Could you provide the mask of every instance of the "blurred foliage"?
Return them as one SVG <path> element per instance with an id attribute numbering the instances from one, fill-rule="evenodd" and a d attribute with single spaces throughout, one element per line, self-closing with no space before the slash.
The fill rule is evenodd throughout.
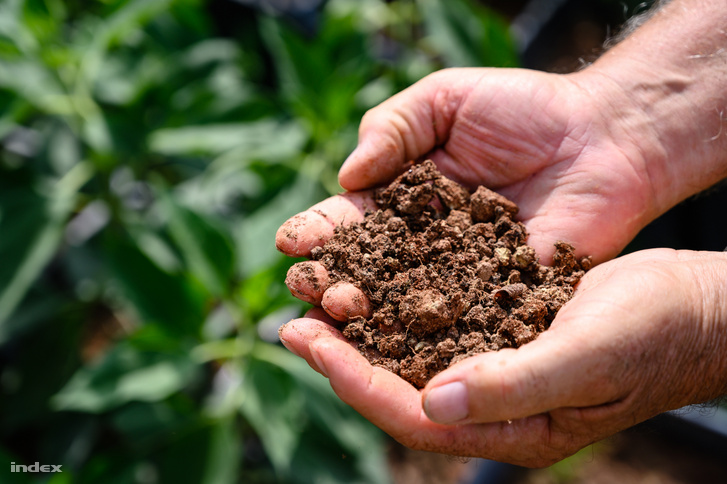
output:
<path id="1" fill-rule="evenodd" d="M 335 176 L 339 165 L 355 144 L 358 120 L 367 109 L 437 68 L 453 65 L 516 65 L 505 25 L 490 12 L 466 0 L 329 0 L 314 15 L 313 28 L 302 29 L 289 19 L 229 1 L 177 0 L 3 0 L 0 4 L 0 388 L 0 472 L 2 482 L 90 483 L 386 482 L 385 441 L 381 433 L 335 397 L 326 380 L 278 345 L 276 328 L 304 310 L 282 284 L 290 261 L 275 251 L 274 232 L 286 218 L 339 189 Z M 30 464 L 63 464 L 63 475 L 10 474 L 9 463 Z"/>

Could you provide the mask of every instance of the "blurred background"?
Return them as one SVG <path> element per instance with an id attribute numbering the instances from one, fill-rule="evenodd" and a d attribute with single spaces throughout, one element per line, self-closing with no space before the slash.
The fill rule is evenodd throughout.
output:
<path id="1" fill-rule="evenodd" d="M 356 142 L 357 124 L 366 110 L 433 71 L 448 66 L 521 66 L 557 72 L 569 72 L 596 58 L 605 39 L 650 4 L 635 1 L 305 0 L 0 0 L 0 483 L 332 483 L 443 482 L 646 482 L 718 482 L 708 478 L 726 470 L 709 454 L 716 444 L 697 431 L 695 440 L 646 426 L 612 438 L 546 470 L 530 471 L 477 460 L 465 461 L 402 449 L 336 398 L 325 380 L 278 344 L 277 328 L 306 309 L 282 284 L 292 262 L 274 250 L 274 231 L 288 217 L 340 189 L 335 173 Z M 628 250 L 652 246 L 721 250 L 727 243 L 727 226 L 709 221 L 723 220 L 724 190 L 685 202 L 644 232 Z M 61 474 L 10 473 L 12 464 L 36 464 L 63 465 Z M 669 444 L 666 435 L 676 435 L 681 447 Z"/>

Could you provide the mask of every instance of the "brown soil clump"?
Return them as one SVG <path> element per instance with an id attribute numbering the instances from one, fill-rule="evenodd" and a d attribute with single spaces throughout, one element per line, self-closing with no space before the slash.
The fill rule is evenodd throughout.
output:
<path id="1" fill-rule="evenodd" d="M 441 175 L 432 161 L 425 161 L 400 176 L 388 187 L 376 191 L 375 200 L 380 208 L 367 214 L 363 222 L 337 228 L 334 236 L 323 246 L 313 250 L 312 257 L 328 268 L 331 284 L 346 280 L 361 289 L 371 301 L 371 318 L 355 317 L 344 323 L 343 333 L 371 363 L 392 371 L 419 388 L 423 387 L 433 376 L 458 361 L 481 352 L 520 347 L 549 327 L 557 311 L 571 298 L 576 284 L 591 264 L 590 258 L 575 259 L 573 246 L 562 242 L 557 243 L 553 267 L 540 265 L 533 249 L 526 244 L 527 233 L 523 225 L 513 219 L 518 211 L 517 204 L 482 186 L 472 195 L 463 187 Z"/>

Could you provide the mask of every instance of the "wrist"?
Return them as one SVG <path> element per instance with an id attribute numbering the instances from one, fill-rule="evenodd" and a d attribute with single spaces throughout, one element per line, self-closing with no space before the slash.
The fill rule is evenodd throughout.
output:
<path id="1" fill-rule="evenodd" d="M 724 117 L 727 112 L 727 39 L 723 25 L 727 25 L 727 6 L 720 0 L 691 0 L 687 2 L 675 0 L 660 11 L 648 22 L 623 42 L 607 52 L 597 62 L 580 72 L 571 75 L 590 95 L 601 118 L 607 120 L 610 133 L 638 170 L 643 170 L 653 190 L 654 218 L 687 197 L 708 187 L 727 176 L 727 124 Z"/>

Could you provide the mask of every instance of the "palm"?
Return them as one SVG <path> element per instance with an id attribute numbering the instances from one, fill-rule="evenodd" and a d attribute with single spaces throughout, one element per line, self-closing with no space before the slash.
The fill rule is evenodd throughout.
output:
<path id="1" fill-rule="evenodd" d="M 621 138 L 614 125 L 607 125 L 600 106 L 568 77 L 518 70 L 469 69 L 443 72 L 387 101 L 364 118 L 361 129 L 362 146 L 342 169 L 341 182 L 345 188 L 355 190 L 386 181 L 409 159 L 431 157 L 447 175 L 473 188 L 481 183 L 496 189 L 521 205 L 520 216 L 532 234 L 530 242 L 547 261 L 555 241 L 560 239 L 573 243 L 581 252 L 601 261 L 616 255 L 653 214 L 649 213 L 645 194 L 649 194 L 647 173 L 639 170 L 638 154 L 625 136 Z"/>

